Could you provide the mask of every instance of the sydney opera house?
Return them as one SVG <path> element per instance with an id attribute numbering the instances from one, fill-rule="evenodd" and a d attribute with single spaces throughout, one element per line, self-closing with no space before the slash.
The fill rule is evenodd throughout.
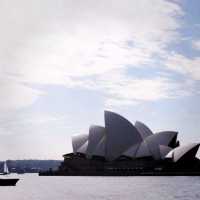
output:
<path id="1" fill-rule="evenodd" d="M 108 111 L 104 111 L 105 127 L 93 125 L 94 126 L 90 126 L 88 134 L 83 134 L 72 137 L 73 152 L 68 154 L 64 155 L 64 160 L 61 165 L 58 173 L 65 175 L 149 175 L 164 174 L 168 175 L 173 174 L 179 175 L 196 174 L 200 173 L 200 161 L 196 156 L 200 143 L 192 143 L 184 145 L 180 145 L 178 139 L 178 132 L 174 131 L 165 131 L 154 133 L 142 122 L 136 121 L 134 125 L 126 119 L 118 114 Z"/>

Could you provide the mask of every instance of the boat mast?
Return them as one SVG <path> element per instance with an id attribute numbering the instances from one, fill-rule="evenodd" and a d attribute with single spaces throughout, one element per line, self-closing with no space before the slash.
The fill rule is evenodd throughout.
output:
<path id="1" fill-rule="evenodd" d="M 3 169 L 4 174 L 9 174 L 8 166 L 7 165 L 6 160 L 4 163 L 4 171 Z"/>

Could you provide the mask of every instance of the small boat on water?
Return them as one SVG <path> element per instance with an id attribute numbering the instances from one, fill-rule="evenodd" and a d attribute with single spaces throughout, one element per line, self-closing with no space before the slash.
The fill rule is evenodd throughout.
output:
<path id="1" fill-rule="evenodd" d="M 0 178 L 0 186 L 15 186 L 19 179 L 9 178 Z"/>
<path id="2" fill-rule="evenodd" d="M 15 178 L 11 178 L 5 177 L 7 178 L 0 178 L 0 186 L 15 186 L 16 184 L 19 180 L 20 179 Z M 9 173 L 8 167 L 6 162 L 4 162 L 3 173 L 0 175 L 8 175 Z"/>

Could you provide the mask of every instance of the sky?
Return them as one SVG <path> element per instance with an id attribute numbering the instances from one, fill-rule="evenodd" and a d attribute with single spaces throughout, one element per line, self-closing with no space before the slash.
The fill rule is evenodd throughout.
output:
<path id="1" fill-rule="evenodd" d="M 11 159 L 62 159 L 62 155 L 72 151 L 71 144 L 71 135 L 87 133 L 91 124 L 104 125 L 104 109 L 119 113 L 133 123 L 137 120 L 144 122 L 155 132 L 165 130 L 174 130 L 179 132 L 179 139 L 182 144 L 190 142 L 200 142 L 200 5 L 200 0 L 100 0 L 28 0 L 0 0 L 0 160 Z"/>

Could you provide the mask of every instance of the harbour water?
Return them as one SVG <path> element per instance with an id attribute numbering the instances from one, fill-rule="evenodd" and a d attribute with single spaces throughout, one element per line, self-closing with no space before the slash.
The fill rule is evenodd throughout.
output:
<path id="1" fill-rule="evenodd" d="M 70 176 L 62 177 L 40 177 L 35 174 L 26 174 L 24 175 L 12 175 L 10 176 L 20 178 L 20 180 L 15 187 L 0 187 L 0 191 L 1 199 L 6 200 L 69 200 L 193 200 L 200 199 L 200 177 L 68 177 Z"/>

